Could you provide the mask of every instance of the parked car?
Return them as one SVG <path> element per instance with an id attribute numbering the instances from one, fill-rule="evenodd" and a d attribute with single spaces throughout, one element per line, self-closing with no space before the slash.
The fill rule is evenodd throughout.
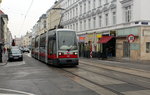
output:
<path id="1" fill-rule="evenodd" d="M 10 61 L 14 60 L 18 60 L 22 61 L 23 59 L 23 55 L 20 49 L 15 49 L 14 48 L 10 49 L 10 51 L 8 53 L 8 60 Z"/>
<path id="2" fill-rule="evenodd" d="M 28 52 L 29 53 L 30 52 L 29 48 L 23 48 L 22 52 L 23 50 L 23 54 L 24 52 Z"/>
<path id="3" fill-rule="evenodd" d="M 17 46 L 11 46 L 12 49 L 19 49 L 19 47 Z"/>

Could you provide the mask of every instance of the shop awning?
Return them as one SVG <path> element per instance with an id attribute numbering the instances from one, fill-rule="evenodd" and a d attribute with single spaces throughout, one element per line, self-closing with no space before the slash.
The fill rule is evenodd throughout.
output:
<path id="1" fill-rule="evenodd" d="M 102 36 L 102 38 L 97 42 L 100 43 L 106 43 L 110 41 L 113 37 L 114 36 Z"/>

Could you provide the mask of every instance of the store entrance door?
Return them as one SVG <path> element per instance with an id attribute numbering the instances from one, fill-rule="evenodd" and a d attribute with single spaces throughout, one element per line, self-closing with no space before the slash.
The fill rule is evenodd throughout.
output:
<path id="1" fill-rule="evenodd" d="M 130 57 L 130 43 L 128 42 L 123 42 L 123 56 L 126 57 Z"/>

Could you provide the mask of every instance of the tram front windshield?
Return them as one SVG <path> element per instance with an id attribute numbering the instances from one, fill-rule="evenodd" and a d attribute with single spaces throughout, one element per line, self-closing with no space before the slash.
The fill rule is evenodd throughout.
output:
<path id="1" fill-rule="evenodd" d="M 77 41 L 75 32 L 71 31 L 58 31 L 58 49 L 61 50 L 68 50 L 68 51 L 72 50 L 76 50 L 77 48 Z"/>

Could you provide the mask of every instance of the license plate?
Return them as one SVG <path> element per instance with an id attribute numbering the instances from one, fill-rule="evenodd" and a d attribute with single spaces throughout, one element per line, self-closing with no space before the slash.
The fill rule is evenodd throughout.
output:
<path id="1" fill-rule="evenodd" d="M 20 57 L 14 57 L 14 59 L 18 59 Z"/>

